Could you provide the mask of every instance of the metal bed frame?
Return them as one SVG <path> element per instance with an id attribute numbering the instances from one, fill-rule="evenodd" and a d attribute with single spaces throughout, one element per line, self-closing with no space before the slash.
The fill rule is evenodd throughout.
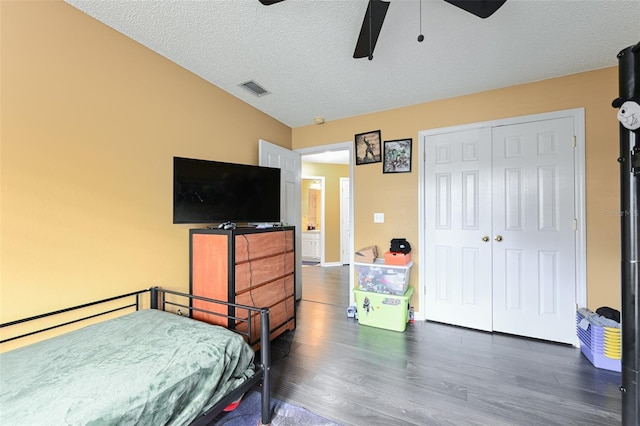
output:
<path id="1" fill-rule="evenodd" d="M 252 329 L 251 314 L 257 312 L 260 316 L 260 347 L 259 351 L 260 363 L 256 364 L 254 375 L 224 397 L 206 412 L 202 413 L 189 424 L 193 426 L 201 426 L 211 424 L 216 417 L 229 405 L 240 398 L 255 386 L 259 386 L 261 395 L 261 425 L 268 425 L 271 421 L 271 387 L 270 368 L 271 364 L 270 353 L 269 309 L 236 304 L 155 287 L 120 295 L 18 320 L 0 324 L 0 329 L 66 313 L 114 302 L 119 305 L 102 311 L 0 340 L 0 344 L 69 325 L 120 311 L 131 309 L 140 310 L 142 306 L 141 295 L 149 293 L 149 308 L 166 311 L 170 308 L 175 308 L 177 315 L 183 315 L 182 308 L 186 311 L 189 318 L 196 311 L 218 316 L 232 320 L 234 324 L 247 322 L 246 332 L 231 327 L 230 330 L 243 336 L 249 343 Z M 193 308 L 191 303 L 193 299 L 224 305 L 233 309 L 234 315 L 228 315 L 199 308 Z M 246 318 L 234 312 L 246 313 Z M 135 301 L 131 302 L 134 297 Z"/>

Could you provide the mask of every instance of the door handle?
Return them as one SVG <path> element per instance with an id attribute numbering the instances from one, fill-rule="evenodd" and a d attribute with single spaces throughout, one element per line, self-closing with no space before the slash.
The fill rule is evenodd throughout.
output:
<path id="1" fill-rule="evenodd" d="M 496 235 L 495 240 L 495 241 L 500 242 L 502 241 L 503 237 L 500 235 Z"/>
<path id="2" fill-rule="evenodd" d="M 482 239 L 483 240 L 481 241 L 488 242 L 490 238 L 488 237 L 490 236 L 483 236 Z"/>

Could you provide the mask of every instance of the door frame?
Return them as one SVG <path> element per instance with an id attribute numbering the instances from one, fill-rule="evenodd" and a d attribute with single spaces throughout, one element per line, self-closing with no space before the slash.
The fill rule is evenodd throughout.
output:
<path id="1" fill-rule="evenodd" d="M 576 296 L 575 300 L 577 305 L 586 306 L 587 293 L 586 282 L 586 205 L 585 182 L 585 113 L 584 108 L 571 109 L 523 116 L 500 119 L 441 128 L 419 131 L 418 158 L 418 195 L 419 247 L 425 247 L 428 240 L 426 233 L 426 217 L 424 204 L 426 199 L 424 180 L 425 176 L 425 168 L 426 138 L 434 135 L 475 129 L 483 127 L 495 127 L 569 117 L 573 118 L 574 131 L 575 187 L 575 196 L 574 203 L 576 210 Z M 421 320 L 426 319 L 426 284 L 426 275 L 423 268 L 419 268 L 418 277 L 419 286 L 418 297 L 418 305 L 421 311 L 415 312 L 415 318 Z M 421 249 L 419 256 L 420 265 L 426 265 L 426 249 Z"/>
<path id="2" fill-rule="evenodd" d="M 344 209 L 343 207 L 345 203 L 343 190 L 342 192 L 343 182 L 346 180 L 348 184 L 348 191 L 349 195 L 351 191 L 350 182 L 352 177 L 346 178 L 339 178 L 340 190 L 340 251 L 341 255 L 340 256 L 342 264 L 351 264 L 351 253 L 352 251 L 348 243 L 344 237 L 344 222 L 343 217 L 344 213 Z M 351 216 L 351 212 L 350 205 L 347 205 L 346 220 L 349 221 L 349 235 L 351 235 L 352 229 L 352 225 L 350 221 Z"/>
<path id="3" fill-rule="evenodd" d="M 301 148 L 293 150 L 301 155 L 316 154 L 334 151 L 340 151 L 349 150 L 349 184 L 350 200 L 349 209 L 350 223 L 353 224 L 354 216 L 354 206 L 353 202 L 354 184 L 354 162 L 353 141 L 349 141 L 345 142 L 342 142 L 306 148 Z M 354 245 L 355 244 L 353 232 L 351 232 L 349 244 L 351 261 L 349 263 L 349 286 L 351 287 L 354 280 L 354 267 L 353 263 Z M 356 304 L 354 294 L 351 290 L 349 293 L 349 306 Z"/>

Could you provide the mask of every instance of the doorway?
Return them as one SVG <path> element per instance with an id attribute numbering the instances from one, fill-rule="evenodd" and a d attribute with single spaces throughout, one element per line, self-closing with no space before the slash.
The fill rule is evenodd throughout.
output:
<path id="1" fill-rule="evenodd" d="M 575 326 L 575 306 L 581 303 L 586 289 L 582 272 L 584 264 L 584 137 L 584 110 L 571 110 L 488 123 L 482 123 L 421 134 L 425 160 L 421 174 L 421 215 L 426 225 L 421 237 L 424 248 L 424 273 L 421 279 L 426 310 L 426 319 L 489 331 L 496 331 L 576 345 Z"/>
<path id="2" fill-rule="evenodd" d="M 305 264 L 303 270 L 303 288 L 305 288 L 305 276 L 309 278 L 309 282 L 313 281 L 312 274 L 318 275 L 321 271 L 309 271 L 310 268 L 322 269 L 323 274 L 337 274 L 346 290 L 342 292 L 344 300 L 340 305 L 348 306 L 353 300 L 353 296 L 349 290 L 353 274 L 351 259 L 353 255 L 353 243 L 351 233 L 344 231 L 345 226 L 349 227 L 352 220 L 353 210 L 351 193 L 352 189 L 350 177 L 353 171 L 352 158 L 352 141 L 324 146 L 297 150 L 301 154 L 302 168 L 302 210 L 308 213 L 302 217 L 301 227 L 303 234 L 303 260 Z M 305 295 L 319 294 L 324 290 L 315 288 L 303 291 Z M 308 266 L 308 262 L 320 257 L 320 265 L 313 267 Z M 315 247 L 320 247 L 320 255 L 312 254 Z M 324 303 L 325 297 L 317 297 L 317 301 Z M 310 189 L 306 194 L 304 188 L 306 183 Z M 314 202 L 314 197 L 319 197 L 319 203 Z M 319 212 L 314 212 L 314 207 L 319 208 Z M 327 292 L 336 292 L 328 288 Z"/>

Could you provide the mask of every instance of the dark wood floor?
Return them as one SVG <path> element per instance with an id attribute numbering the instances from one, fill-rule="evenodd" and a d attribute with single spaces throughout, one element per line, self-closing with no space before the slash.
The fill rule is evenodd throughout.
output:
<path id="1" fill-rule="evenodd" d="M 303 295 L 297 306 L 297 328 L 273 342 L 273 395 L 280 400 L 305 407 L 315 413 L 343 425 L 620 425 L 621 419 L 620 374 L 596 368 L 574 347 L 503 335 L 486 333 L 424 321 L 409 324 L 404 333 L 358 325 L 357 321 L 345 316 L 350 288 L 347 267 L 305 267 L 303 271 Z"/>

